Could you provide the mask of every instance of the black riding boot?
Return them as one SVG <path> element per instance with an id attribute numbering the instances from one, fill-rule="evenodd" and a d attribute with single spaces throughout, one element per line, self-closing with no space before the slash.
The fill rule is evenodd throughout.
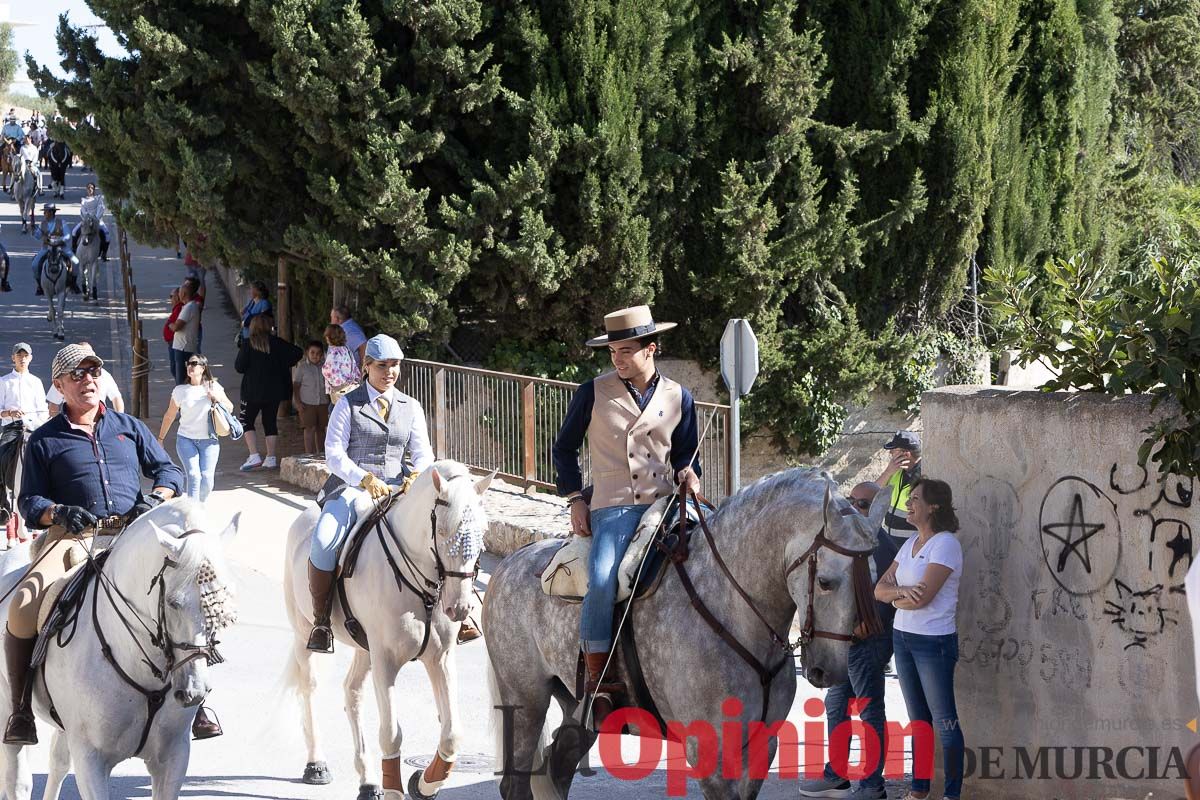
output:
<path id="1" fill-rule="evenodd" d="M 5 646 L 5 653 L 13 706 L 13 711 L 7 723 L 3 740 L 4 744 L 34 745 L 38 743 L 35 720 L 30 707 L 30 694 L 27 690 L 27 677 L 30 671 L 30 664 L 37 637 L 27 639 L 16 637 L 6 629 Z"/>
<path id="2" fill-rule="evenodd" d="M 314 625 L 307 644 L 307 650 L 331 654 L 334 650 L 333 637 L 330 621 L 334 572 L 319 569 L 310 562 L 308 564 L 308 579 L 313 607 Z"/>
<path id="3" fill-rule="evenodd" d="M 78 285 L 75 273 L 72 268 L 68 268 L 66 283 L 66 288 L 76 294 L 80 294 L 81 290 Z"/>
<path id="4" fill-rule="evenodd" d="M 100 260 L 107 263 L 108 257 L 109 241 L 108 237 L 102 234 L 101 247 L 99 253 Z"/>

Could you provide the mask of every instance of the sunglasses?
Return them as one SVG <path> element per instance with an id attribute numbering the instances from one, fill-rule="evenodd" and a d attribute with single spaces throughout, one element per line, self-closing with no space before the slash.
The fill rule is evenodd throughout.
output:
<path id="1" fill-rule="evenodd" d="M 97 380 L 100 376 L 103 369 L 99 366 L 92 366 L 90 367 L 80 367 L 73 369 L 66 373 L 74 382 L 79 382 L 83 381 L 85 377 L 91 377 Z"/>
<path id="2" fill-rule="evenodd" d="M 872 501 L 864 498 L 850 498 L 851 505 L 860 510 L 869 510 L 872 504 Z"/>
<path id="3" fill-rule="evenodd" d="M 206 366 L 203 362 L 193 360 L 186 362 L 186 366 L 190 368 L 196 366 Z"/>

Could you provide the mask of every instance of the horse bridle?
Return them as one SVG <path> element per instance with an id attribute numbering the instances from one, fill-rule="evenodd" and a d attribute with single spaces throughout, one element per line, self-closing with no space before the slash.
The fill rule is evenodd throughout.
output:
<path id="1" fill-rule="evenodd" d="M 219 643 L 212 632 L 206 632 L 204 645 L 173 641 L 166 623 L 166 596 L 165 575 L 167 570 L 179 566 L 168 557 L 164 557 L 163 565 L 151 580 L 147 595 L 151 594 L 158 586 L 157 617 L 153 630 L 145 623 L 132 604 L 103 574 L 102 565 L 96 565 L 96 583 L 92 597 L 92 619 L 103 656 L 123 682 L 146 698 L 148 713 L 135 754 L 139 754 L 144 747 L 156 715 L 164 704 L 171 686 L 169 678 L 173 672 L 194 660 L 203 657 L 208 665 L 223 663 L 224 659 L 216 649 Z M 116 615 L 142 654 L 143 660 L 155 678 L 165 683 L 157 689 L 147 689 L 124 670 L 116 658 L 101 625 L 98 613 L 98 598 L 102 587 Z M 137 620 L 150 634 L 150 641 L 166 658 L 166 665 L 160 668 L 142 646 L 132 625 L 119 608 L 116 598 L 121 600 Z M 184 538 L 204 531 L 194 527 L 183 532 L 176 538 Z M 186 654 L 182 659 L 178 658 L 177 650 Z M 64 643 L 60 638 L 59 647 L 71 640 L 69 636 Z"/>
<path id="2" fill-rule="evenodd" d="M 421 598 L 425 611 L 425 622 L 421 646 L 411 660 L 415 661 L 422 656 L 429 643 L 433 609 L 441 598 L 443 586 L 447 578 L 476 579 L 480 569 L 477 557 L 473 572 L 447 570 L 437 547 L 437 506 L 449 507 L 450 503 L 440 497 L 436 498 L 430 512 L 430 547 L 434 556 L 437 573 L 436 581 L 429 579 L 407 553 L 388 518 L 388 513 L 393 505 L 403 494 L 391 494 L 388 500 L 381 504 L 377 510 L 378 516 L 374 526 L 385 556 L 400 592 L 407 587 Z M 411 574 L 425 585 L 426 589 L 421 589 L 405 576 L 387 546 L 383 531 L 384 527 Z M 463 476 L 454 476 L 445 480 L 451 481 Z M 347 604 L 343 596 L 343 605 Z"/>
<path id="3" fill-rule="evenodd" d="M 873 550 L 852 550 L 836 544 L 826 537 L 824 524 L 808 549 L 791 563 L 785 572 L 785 578 L 807 561 L 809 565 L 809 586 L 806 616 L 800 637 L 792 643 L 778 633 L 762 613 L 753 599 L 736 579 L 721 556 L 697 496 L 681 484 L 679 491 L 678 541 L 674 548 L 667 548 L 660 542 L 658 546 L 666 551 L 693 606 L 713 631 L 757 673 L 763 692 L 760 720 L 765 722 L 773 678 L 800 648 L 803 662 L 807 646 L 816 638 L 827 638 L 839 641 L 852 641 L 854 636 L 816 628 L 814 602 L 817 580 L 817 559 L 820 549 L 825 548 L 854 559 L 852 574 L 856 589 L 856 605 L 867 635 L 878 633 L 881 629 L 874 603 L 863 603 L 863 591 L 870 584 L 868 557 L 872 556 Z M 684 564 L 688 557 L 688 545 L 685 530 L 687 501 L 689 496 L 694 502 L 702 532 L 719 569 L 769 633 L 771 640 L 784 654 L 773 667 L 767 667 L 720 622 L 699 596 Z M 862 586 L 864 575 L 867 586 Z"/>

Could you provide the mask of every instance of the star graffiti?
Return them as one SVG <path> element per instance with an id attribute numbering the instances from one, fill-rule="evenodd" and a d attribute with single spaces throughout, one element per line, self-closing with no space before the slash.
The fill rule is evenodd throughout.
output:
<path id="1" fill-rule="evenodd" d="M 1061 543 L 1062 547 L 1058 555 L 1056 565 L 1057 572 L 1061 573 L 1065 570 L 1067 562 L 1072 554 L 1077 557 L 1089 575 L 1093 571 L 1088 541 L 1105 528 L 1105 523 L 1088 523 L 1085 518 L 1082 495 L 1076 492 L 1071 507 L 1069 521 L 1043 525 L 1042 532 Z"/>

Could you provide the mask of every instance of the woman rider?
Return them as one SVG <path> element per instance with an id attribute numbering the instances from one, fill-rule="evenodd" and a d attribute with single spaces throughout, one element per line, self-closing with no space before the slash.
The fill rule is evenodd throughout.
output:
<path id="1" fill-rule="evenodd" d="M 424 413 L 418 401 L 395 388 L 404 354 L 394 338 L 378 334 L 366 343 L 364 363 L 365 382 L 341 398 L 331 413 L 325 440 L 327 464 L 332 473 L 322 490 L 324 502 L 311 543 L 308 573 L 314 612 L 314 625 L 307 646 L 310 651 L 333 652 L 333 637 L 330 625 L 331 595 L 339 547 L 356 521 L 355 503 L 365 494 L 377 500 L 408 484 L 404 480 L 428 468 L 434 461 Z"/>
<path id="2" fill-rule="evenodd" d="M 600 681 L 612 648 L 612 623 L 618 568 L 644 511 L 658 498 L 672 493 L 677 482 L 698 491 L 700 464 L 691 466 L 699 440 L 693 397 L 685 388 L 659 373 L 655 363 L 658 334 L 675 327 L 674 323 L 655 323 L 648 306 L 635 306 L 605 316 L 606 335 L 589 340 L 587 346 L 608 349 L 614 369 L 577 388 L 553 448 L 558 491 L 570 499 L 572 533 L 593 538 L 589 556 L 588 589 L 581 610 L 580 637 L 587 677 L 586 691 L 593 696 L 593 724 L 598 728 L 625 687 L 610 677 L 602 685 Z M 590 500 L 584 497 L 578 457 L 585 434 L 589 444 L 593 490 Z"/>

